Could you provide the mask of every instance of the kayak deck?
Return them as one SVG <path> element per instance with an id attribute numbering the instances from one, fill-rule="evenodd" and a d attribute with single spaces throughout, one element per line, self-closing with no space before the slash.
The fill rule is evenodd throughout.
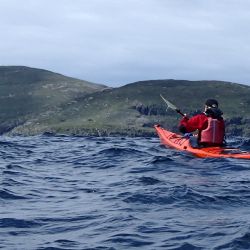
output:
<path id="1" fill-rule="evenodd" d="M 216 147 L 208 147 L 194 148 L 190 145 L 189 138 L 184 137 L 178 134 L 168 131 L 165 129 L 163 129 L 160 125 L 156 125 L 154 126 L 159 137 L 162 143 L 166 146 L 168 146 L 182 151 L 186 151 L 191 153 L 196 156 L 202 158 L 229 158 L 246 159 L 250 159 L 250 152 L 242 151 L 238 149 L 234 148 Z"/>

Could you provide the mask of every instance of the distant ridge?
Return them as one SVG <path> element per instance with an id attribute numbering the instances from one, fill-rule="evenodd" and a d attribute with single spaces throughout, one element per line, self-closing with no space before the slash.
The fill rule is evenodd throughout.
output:
<path id="1" fill-rule="evenodd" d="M 30 120 L 36 119 L 41 116 L 44 117 L 49 114 L 52 114 L 56 110 L 60 110 L 60 107 L 69 103 L 75 99 L 94 92 L 104 90 L 102 89 L 108 88 L 104 85 L 100 85 L 66 76 L 46 70 L 21 66 L 0 66 L 0 131 L 3 132 L 9 131 L 13 128 Z"/>
<path id="2" fill-rule="evenodd" d="M 101 87 L 105 88 L 107 86 L 103 85 L 94 83 L 79 79 L 63 75 L 62 74 L 53 72 L 48 70 L 35 68 L 24 66 L 0 66 L 0 82 L 7 80 L 13 83 L 14 82 L 22 83 L 24 81 L 27 83 L 32 83 L 41 81 L 45 81 L 52 80 L 52 81 L 63 80 L 67 79 L 67 81 L 71 81 L 75 82 L 78 81 L 85 85 L 85 86 L 94 89 L 98 89 Z"/>
<path id="3" fill-rule="evenodd" d="M 250 119 L 250 86 L 230 82 L 214 81 L 157 80 L 142 81 L 128 84 L 118 88 L 112 88 L 65 76 L 50 71 L 20 66 L 14 66 L 10 67 L 2 66 L 0 70 L 0 132 L 15 135 L 33 135 L 45 133 L 77 135 L 112 136 L 155 136 L 153 126 L 156 122 L 167 128 L 176 131 L 180 117 L 174 112 L 167 109 L 160 97 L 160 93 L 183 110 L 183 112 L 191 115 L 202 112 L 205 100 L 209 98 L 217 98 L 226 120 L 228 135 L 239 135 L 250 136 L 250 129 L 249 125 Z"/>

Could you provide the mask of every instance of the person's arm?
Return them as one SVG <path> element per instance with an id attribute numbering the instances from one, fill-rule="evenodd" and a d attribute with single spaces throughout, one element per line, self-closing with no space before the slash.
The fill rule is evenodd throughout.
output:
<path id="1" fill-rule="evenodd" d="M 184 117 L 180 122 L 179 127 L 180 132 L 185 133 L 190 133 L 198 129 L 200 130 L 202 127 L 203 123 L 204 122 L 200 120 L 203 120 L 203 116 L 199 115 L 197 115 L 189 119 L 188 117 Z"/>
<path id="2" fill-rule="evenodd" d="M 184 116 L 179 123 L 179 131 L 184 134 L 187 133 L 186 126 L 187 128 L 187 123 L 189 119 L 187 116 Z"/>

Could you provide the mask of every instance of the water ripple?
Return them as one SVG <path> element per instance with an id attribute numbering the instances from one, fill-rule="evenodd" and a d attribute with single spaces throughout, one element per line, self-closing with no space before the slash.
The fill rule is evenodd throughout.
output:
<path id="1" fill-rule="evenodd" d="M 155 138 L 114 138 L 74 137 L 44 135 L 32 137 L 3 137 L 0 143 L 0 165 L 1 177 L 0 200 L 1 204 L 0 231 L 0 249 L 72 249 L 107 250 L 140 249 L 249 249 L 250 221 L 249 217 L 250 201 L 250 168 L 249 161 L 232 159 L 199 159 L 188 154 L 160 146 L 159 140 Z M 230 143 L 242 148 L 249 149 L 249 139 L 240 138 L 232 139 Z"/>

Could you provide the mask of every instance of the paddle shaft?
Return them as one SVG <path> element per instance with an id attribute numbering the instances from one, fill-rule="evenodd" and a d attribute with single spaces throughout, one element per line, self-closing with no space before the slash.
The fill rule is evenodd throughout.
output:
<path id="1" fill-rule="evenodd" d="M 176 112 L 180 114 L 180 115 L 184 117 L 186 115 L 184 114 L 178 109 L 176 109 Z"/>

